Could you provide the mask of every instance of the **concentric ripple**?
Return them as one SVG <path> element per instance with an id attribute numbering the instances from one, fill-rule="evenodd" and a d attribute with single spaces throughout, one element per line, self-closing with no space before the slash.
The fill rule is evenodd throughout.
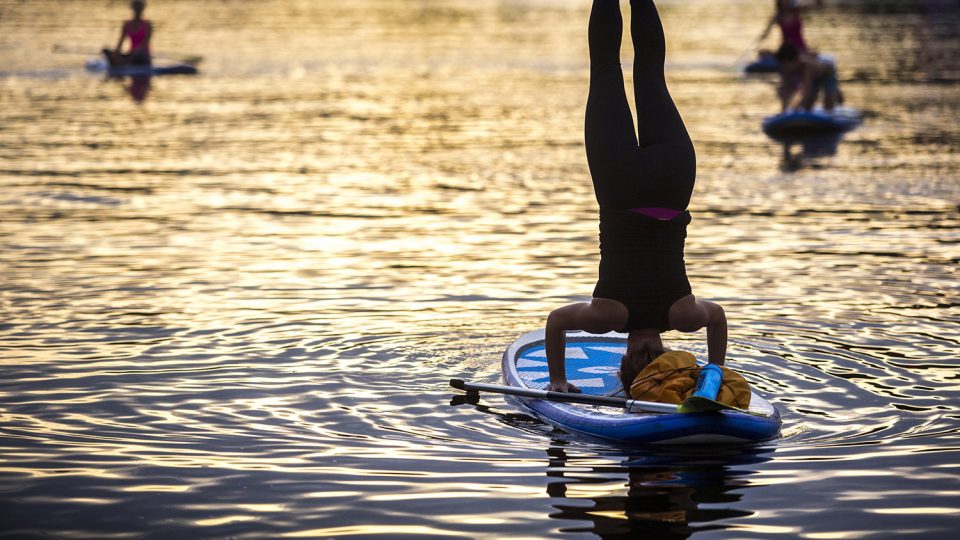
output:
<path id="1" fill-rule="evenodd" d="M 471 404 L 447 387 L 450 377 L 496 383 L 502 351 L 520 334 L 540 327 L 551 308 L 590 296 L 598 263 L 596 209 L 582 147 L 582 118 L 587 86 L 586 1 L 400 0 L 215 2 L 150 2 L 157 52 L 204 54 L 200 77 L 154 78 L 142 103 L 130 81 L 106 80 L 82 70 L 84 55 L 53 54 L 55 43 L 95 49 L 113 41 L 125 4 L 78 0 L 0 1 L 0 450 L 0 537 L 167 538 L 403 537 L 804 538 L 951 538 L 960 525 L 960 373 L 960 272 L 959 36 L 960 13 L 951 1 L 832 1 L 806 21 L 808 40 L 837 55 L 847 102 L 865 111 L 864 125 L 842 137 L 777 143 L 762 135 L 760 121 L 776 109 L 772 79 L 742 77 L 734 60 L 765 25 L 769 1 L 658 2 L 668 32 L 668 82 L 697 147 L 699 172 L 687 247 L 688 271 L 696 294 L 723 303 L 730 320 L 729 362 L 784 414 L 783 438 L 757 447 L 631 448 L 590 441 L 555 430 L 488 395 Z M 704 335 L 669 334 L 669 344 L 705 356 Z"/>

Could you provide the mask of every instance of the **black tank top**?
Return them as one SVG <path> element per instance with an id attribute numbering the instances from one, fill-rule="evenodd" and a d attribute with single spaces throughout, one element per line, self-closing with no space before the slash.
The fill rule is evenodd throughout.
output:
<path id="1" fill-rule="evenodd" d="M 667 316 L 670 306 L 677 300 L 692 293 L 685 270 L 684 251 L 687 225 L 691 222 L 690 212 L 684 211 L 671 220 L 660 220 L 624 209 L 600 209 L 600 247 L 601 257 L 598 280 L 593 296 L 614 299 L 626 305 L 630 314 L 626 331 L 642 328 L 657 328 L 663 331 L 669 328 Z"/>

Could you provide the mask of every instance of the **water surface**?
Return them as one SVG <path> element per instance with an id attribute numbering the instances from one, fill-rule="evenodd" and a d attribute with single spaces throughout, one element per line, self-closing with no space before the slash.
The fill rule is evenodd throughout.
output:
<path id="1" fill-rule="evenodd" d="M 519 334 L 540 327 L 550 308 L 589 297 L 597 273 L 597 213 L 581 144 L 586 90 L 586 2 L 530 0 L 151 2 L 157 52 L 204 54 L 200 77 L 154 78 L 146 92 L 83 70 L 84 55 L 54 54 L 54 44 L 95 49 L 114 41 L 125 2 L 0 0 L 0 363 L 0 530 L 9 537 L 509 537 L 948 538 L 960 527 L 958 264 L 960 260 L 960 156 L 956 112 L 960 103 L 960 14 L 954 1 L 836 1 L 807 20 L 809 41 L 836 54 L 848 103 L 865 111 L 865 124 L 842 138 L 779 144 L 758 129 L 762 118 L 776 109 L 771 79 L 741 77 L 736 62 L 765 24 L 769 2 L 756 0 L 663 1 L 671 89 L 698 148 L 699 172 L 686 255 L 695 293 L 723 303 L 731 323 L 730 363 L 784 413 L 783 438 L 755 448 L 661 449 L 623 448 L 558 433 L 491 396 L 478 405 L 451 405 L 450 377 L 496 383 L 502 350 Z M 703 335 L 670 334 L 669 344 L 705 355 Z"/>

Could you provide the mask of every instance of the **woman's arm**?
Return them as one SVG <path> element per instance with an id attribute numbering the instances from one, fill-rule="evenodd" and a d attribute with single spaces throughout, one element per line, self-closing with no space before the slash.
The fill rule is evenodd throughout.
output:
<path id="1" fill-rule="evenodd" d="M 778 88 L 778 97 L 780 98 L 781 106 L 781 112 L 786 112 L 789 108 L 791 98 L 793 94 L 793 91 L 789 89 L 786 81 L 784 80 Z"/>
<path id="2" fill-rule="evenodd" d="M 817 90 L 814 83 L 816 72 L 820 69 L 814 61 L 804 61 L 803 65 L 804 67 L 802 83 L 800 94 L 801 98 L 800 104 L 800 108 L 806 110 L 810 110 L 815 106 L 817 95 Z"/>
<path id="3" fill-rule="evenodd" d="M 781 83 L 777 90 L 781 103 L 782 108 L 781 112 L 785 112 L 792 108 L 797 94 L 802 85 L 803 69 L 802 65 L 797 64 L 790 67 L 786 67 L 781 70 Z"/>
<path id="4" fill-rule="evenodd" d="M 765 29 L 760 36 L 756 41 L 756 45 L 763 41 L 768 35 L 771 30 L 777 22 L 778 14 L 775 13 L 771 18 L 767 25 Z"/>
<path id="5" fill-rule="evenodd" d="M 123 43 L 126 36 L 126 29 L 127 23 L 123 23 L 120 34 L 115 50 L 116 54 L 120 54 Z"/>
<path id="6" fill-rule="evenodd" d="M 567 382 L 565 367 L 565 331 L 576 329 L 576 319 L 583 303 L 578 303 L 565 306 L 552 311 L 547 318 L 545 333 L 545 342 L 549 374 L 549 380 L 548 391 L 567 392 L 580 392 L 579 388 Z"/>
<path id="7" fill-rule="evenodd" d="M 724 366 L 728 334 L 727 322 L 723 308 L 719 304 L 709 301 L 696 299 L 692 294 L 678 301 L 670 308 L 669 321 L 672 328 L 684 332 L 695 332 L 705 327 L 707 328 L 708 362 Z"/>
<path id="8" fill-rule="evenodd" d="M 708 320 L 707 326 L 708 362 L 722 366 L 724 365 L 728 336 L 728 327 L 724 310 L 720 305 L 713 302 L 705 301 L 698 301 L 698 303 L 702 303 L 707 313 Z"/>
<path id="9" fill-rule="evenodd" d="M 579 330 L 599 334 L 621 329 L 626 324 L 628 315 L 626 306 L 614 300 L 594 298 L 590 303 L 582 302 L 568 305 L 552 311 L 546 320 L 545 341 L 550 382 L 546 390 L 562 392 L 580 392 L 579 388 L 566 380 L 565 356 L 566 330 Z"/>

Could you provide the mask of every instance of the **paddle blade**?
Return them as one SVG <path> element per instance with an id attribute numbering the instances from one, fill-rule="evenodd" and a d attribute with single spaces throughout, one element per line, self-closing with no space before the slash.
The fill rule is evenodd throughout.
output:
<path id="1" fill-rule="evenodd" d="M 710 399 L 696 396 L 692 396 L 683 401 L 677 408 L 677 412 L 684 413 L 692 413 L 715 412 L 729 407 Z"/>
<path id="2" fill-rule="evenodd" d="M 757 416 L 765 416 L 765 415 L 747 410 L 737 408 L 717 401 L 702 397 L 696 396 L 690 396 L 682 403 L 677 407 L 677 412 L 682 413 L 697 413 L 718 412 L 723 410 L 727 410 Z"/>

